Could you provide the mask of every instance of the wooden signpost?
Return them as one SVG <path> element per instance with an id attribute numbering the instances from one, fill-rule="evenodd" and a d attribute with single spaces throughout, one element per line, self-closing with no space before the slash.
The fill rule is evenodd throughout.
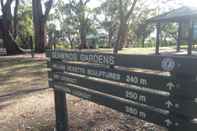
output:
<path id="1" fill-rule="evenodd" d="M 59 51 L 55 50 L 47 52 L 48 59 L 49 77 L 49 86 L 53 88 L 55 93 L 56 125 L 57 131 L 68 131 L 68 121 L 65 94 L 70 94 L 96 103 L 130 115 L 146 121 L 151 122 L 166 128 L 170 131 L 197 131 L 197 124 L 195 120 L 197 116 L 197 58 L 185 56 L 175 56 L 131 55 L 119 55 L 96 53 L 73 52 L 67 51 Z"/>

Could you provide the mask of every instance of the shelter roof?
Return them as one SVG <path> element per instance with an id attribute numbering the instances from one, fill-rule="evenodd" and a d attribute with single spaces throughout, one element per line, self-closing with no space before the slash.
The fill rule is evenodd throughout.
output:
<path id="1" fill-rule="evenodd" d="M 177 9 L 175 9 L 166 13 L 160 15 L 149 19 L 148 22 L 178 22 L 184 20 L 188 20 L 188 18 L 197 19 L 197 8 L 195 7 L 190 7 L 185 6 L 181 7 Z"/>

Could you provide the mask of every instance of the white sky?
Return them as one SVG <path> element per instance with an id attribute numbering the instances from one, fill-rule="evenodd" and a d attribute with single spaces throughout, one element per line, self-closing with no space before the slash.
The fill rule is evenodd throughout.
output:
<path id="1" fill-rule="evenodd" d="M 90 0 L 90 3 L 87 5 L 90 6 L 92 8 L 98 7 L 102 2 L 104 0 Z"/>
<path id="2" fill-rule="evenodd" d="M 186 6 L 193 6 L 197 7 L 197 0 L 172 0 L 170 1 L 175 1 L 177 4 L 177 5 L 174 5 L 174 7 L 178 6 L 177 7 L 181 5 L 178 5 L 179 4 Z M 103 0 L 90 0 L 90 3 L 88 5 L 93 8 L 96 7 L 98 7 L 102 1 L 105 1 Z M 151 3 L 155 3 L 151 1 L 153 1 L 155 0 L 148 0 L 150 1 L 152 2 Z M 154 2 L 158 2 L 158 0 L 156 1 Z"/>
<path id="3" fill-rule="evenodd" d="M 170 0 L 174 2 L 169 3 L 169 5 L 165 5 L 167 6 L 163 5 L 162 7 L 167 8 L 165 7 L 171 6 L 173 8 L 177 8 L 181 6 L 193 6 L 197 7 L 197 0 Z M 104 1 L 106 0 L 90 0 L 90 2 L 88 4 L 89 7 L 93 8 L 97 7 Z M 160 0 L 144 0 L 147 1 L 145 2 L 150 1 L 150 5 L 148 6 L 153 6 L 158 4 Z M 46 1 L 48 0 L 44 0 L 42 1 Z M 154 5 L 152 4 L 153 2 L 154 4 Z M 25 0 L 28 1 L 30 0 Z M 174 3 L 176 4 L 171 4 Z M 1 11 L 0 14 L 1 16 Z M 165 3 L 161 3 L 163 4 Z"/>
<path id="4" fill-rule="evenodd" d="M 196 6 L 197 8 L 197 0 L 183 0 L 183 4 L 185 5 L 192 6 Z"/>

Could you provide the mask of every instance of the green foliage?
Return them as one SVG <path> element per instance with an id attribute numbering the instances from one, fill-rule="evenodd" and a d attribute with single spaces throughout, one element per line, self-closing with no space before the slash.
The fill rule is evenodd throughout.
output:
<path id="1" fill-rule="evenodd" d="M 87 3 L 92 0 L 70 0 L 66 1 L 62 0 L 58 0 L 54 7 L 54 11 L 50 16 L 50 21 L 48 25 L 48 35 L 53 41 L 53 43 L 58 43 L 62 40 L 66 47 L 74 47 L 72 48 L 78 47 L 81 40 L 81 36 L 84 37 L 91 35 L 98 35 L 101 31 L 104 31 L 107 38 L 103 43 L 97 42 L 97 46 L 103 46 L 112 47 L 118 38 L 118 31 L 120 28 L 121 21 L 120 18 L 124 18 L 119 14 L 123 13 L 125 17 L 132 5 L 134 0 L 122 0 L 122 6 L 121 8 L 119 0 L 103 0 L 100 6 L 94 9 L 89 7 Z M 155 46 L 155 38 L 150 38 L 155 29 L 154 25 L 148 24 L 145 21 L 151 17 L 156 16 L 162 7 L 163 10 L 163 3 L 161 8 L 159 3 L 154 5 L 155 6 L 150 6 L 151 0 L 138 0 L 133 12 L 129 17 L 125 24 L 128 28 L 126 35 L 128 46 L 137 47 L 151 47 Z M 174 24 L 168 24 L 163 26 L 162 25 L 161 42 L 161 46 L 166 46 L 173 45 L 177 37 L 177 26 Z M 122 11 L 123 12 L 120 13 L 120 7 Z M 163 0 L 158 2 L 162 3 Z"/>
<path id="2" fill-rule="evenodd" d="M 18 27 L 17 37 L 16 39 L 17 43 L 21 44 L 22 47 L 27 48 L 29 47 L 28 42 L 30 36 L 33 36 L 33 30 L 32 15 L 32 8 L 31 6 L 21 5 L 19 6 L 18 17 L 18 25 L 17 29 Z"/>
<path id="3" fill-rule="evenodd" d="M 48 27 L 48 31 L 50 36 L 52 32 L 54 35 L 56 31 L 57 33 L 57 30 L 62 34 L 57 36 L 55 41 L 64 41 L 65 44 L 69 43 L 72 48 L 79 46 L 79 41 L 81 38 L 82 37 L 86 37 L 86 34 L 96 33 L 96 29 L 94 27 L 93 16 L 92 11 L 89 7 L 88 9 L 87 2 L 88 4 L 89 0 L 85 1 L 86 0 L 70 0 L 66 2 L 62 0 L 58 0 L 54 7 L 54 13 L 51 13 L 50 18 L 50 23 L 58 23 L 59 25 L 59 29 L 52 27 L 49 23 Z M 84 36 L 80 36 L 83 34 L 84 34 Z"/>
<path id="4" fill-rule="evenodd" d="M 118 19 L 118 4 L 117 0 L 107 0 L 103 2 L 100 6 L 95 9 L 96 23 L 98 23 L 98 27 L 101 29 L 104 29 L 108 36 L 108 40 L 107 45 L 109 47 L 113 46 L 112 45 L 113 38 L 114 40 L 116 36 L 115 35 L 118 29 L 119 22 Z M 100 19 L 100 17 L 103 17 L 103 19 Z"/>
<path id="5" fill-rule="evenodd" d="M 178 25 L 175 23 L 169 23 L 167 24 L 163 24 L 161 28 L 161 41 L 165 41 L 163 42 L 167 44 L 167 45 L 173 43 L 171 42 L 175 42 L 175 44 L 178 38 Z M 170 42 L 169 40 L 166 39 L 170 39 Z M 169 43 L 167 42 L 169 41 Z"/>
<path id="6" fill-rule="evenodd" d="M 146 20 L 151 17 L 155 15 L 156 10 L 148 7 L 146 1 L 144 0 L 138 0 L 133 12 L 129 18 L 128 22 L 126 22 L 128 29 L 126 38 L 129 45 L 130 46 L 143 46 L 143 44 L 142 44 L 146 39 L 146 38 L 150 36 L 151 32 L 154 31 L 154 27 L 155 26 L 146 24 Z M 100 23 L 101 28 L 104 28 L 108 34 L 109 40 L 110 41 L 114 43 L 115 42 L 118 36 L 118 32 L 120 24 L 120 13 L 119 8 L 120 10 L 120 5 L 118 1 L 116 0 L 106 0 L 106 1 L 102 3 L 100 7 L 97 9 L 98 14 L 104 16 L 104 18 Z M 122 1 L 122 15 L 126 16 L 126 13 L 128 13 L 128 9 L 131 8 L 131 7 L 133 0 L 126 0 Z"/>
<path id="7" fill-rule="evenodd" d="M 56 48 L 67 49 L 71 48 L 69 44 L 62 41 L 54 43 L 56 44 Z"/>

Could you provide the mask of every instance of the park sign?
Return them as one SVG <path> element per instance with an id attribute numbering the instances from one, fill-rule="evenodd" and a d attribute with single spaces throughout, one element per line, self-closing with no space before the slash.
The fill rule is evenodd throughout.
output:
<path id="1" fill-rule="evenodd" d="M 194 69 L 197 65 L 196 57 L 188 57 L 190 58 L 183 56 L 159 56 L 151 55 L 153 56 L 141 55 L 123 55 L 113 54 L 115 55 L 105 53 L 103 54 L 94 53 L 90 52 L 80 52 L 68 51 L 66 52 L 59 50 L 51 53 L 50 56 L 53 59 L 61 60 L 66 61 L 76 61 L 92 63 L 104 65 L 111 65 L 128 67 L 139 68 L 151 69 L 155 70 L 168 71 L 186 74 L 197 74 L 197 70 Z M 189 65 L 192 64 L 193 66 Z"/>
<path id="2" fill-rule="evenodd" d="M 82 98 L 127 114 L 152 123 L 165 127 L 170 131 L 197 131 L 197 125 L 195 122 L 195 118 L 197 118 L 197 99 L 197 88 L 196 90 L 197 82 L 196 78 L 197 70 L 197 58 L 185 56 L 166 56 L 144 55 L 131 55 L 111 54 L 87 52 L 54 50 L 47 52 L 49 73 L 49 84 L 55 91 L 57 126 L 57 131 L 63 131 L 68 127 L 65 124 L 67 114 L 64 110 L 65 105 L 64 96 L 65 93 L 73 95 Z"/>

